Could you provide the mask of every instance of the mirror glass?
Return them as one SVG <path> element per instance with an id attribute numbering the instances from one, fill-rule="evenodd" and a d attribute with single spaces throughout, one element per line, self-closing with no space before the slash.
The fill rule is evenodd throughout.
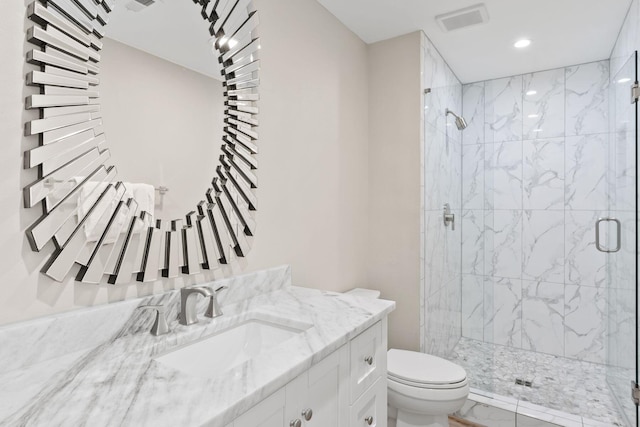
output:
<path id="1" fill-rule="evenodd" d="M 144 5 L 135 0 L 118 0 L 109 20 L 103 44 L 99 86 L 104 127 L 112 157 L 112 164 L 117 165 L 118 177 L 140 204 L 140 210 L 152 211 L 154 219 L 183 219 L 187 212 L 194 210 L 210 186 L 221 151 L 224 99 L 219 65 L 212 46 L 214 39 L 209 34 L 207 25 L 200 15 L 200 8 L 191 1 L 159 0 Z"/>

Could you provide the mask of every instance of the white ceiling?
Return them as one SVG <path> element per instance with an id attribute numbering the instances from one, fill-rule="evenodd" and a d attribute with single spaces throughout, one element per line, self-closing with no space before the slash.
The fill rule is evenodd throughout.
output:
<path id="1" fill-rule="evenodd" d="M 135 3 L 131 0 L 117 0 L 115 9 L 109 15 L 109 21 L 106 27 L 106 36 L 133 47 L 205 75 L 221 80 L 220 67 L 212 49 L 208 29 L 209 25 L 201 16 L 199 6 L 188 0 L 158 0 L 153 4 L 138 11 L 131 11 L 127 6 Z"/>
<path id="2" fill-rule="evenodd" d="M 463 83 L 478 81 L 605 59 L 609 57 L 629 7 L 632 0 L 317 0 L 365 42 L 372 43 L 419 30 L 424 31 Z M 445 33 L 435 21 L 435 16 L 481 3 L 485 3 L 489 16 L 489 23 Z M 533 41 L 530 47 L 519 51 L 512 44 L 518 39 L 527 37 Z"/>

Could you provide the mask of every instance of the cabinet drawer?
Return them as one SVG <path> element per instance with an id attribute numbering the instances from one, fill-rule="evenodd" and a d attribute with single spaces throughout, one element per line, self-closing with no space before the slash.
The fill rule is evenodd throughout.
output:
<path id="1" fill-rule="evenodd" d="M 387 427 L 387 381 L 384 377 L 378 379 L 356 402 L 351 409 L 349 427 Z"/>
<path id="2" fill-rule="evenodd" d="M 352 340 L 350 344 L 350 395 L 352 403 L 356 401 L 372 384 L 386 372 L 386 349 L 383 348 L 382 337 L 382 326 L 380 321 Z"/>

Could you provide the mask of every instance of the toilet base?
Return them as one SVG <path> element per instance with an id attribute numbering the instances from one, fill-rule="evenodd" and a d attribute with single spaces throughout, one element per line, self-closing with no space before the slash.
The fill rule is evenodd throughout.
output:
<path id="1" fill-rule="evenodd" d="M 396 424 L 395 422 L 396 427 L 449 427 L 448 416 L 446 415 L 433 415 L 417 414 L 400 410 L 398 410 L 397 413 Z"/>

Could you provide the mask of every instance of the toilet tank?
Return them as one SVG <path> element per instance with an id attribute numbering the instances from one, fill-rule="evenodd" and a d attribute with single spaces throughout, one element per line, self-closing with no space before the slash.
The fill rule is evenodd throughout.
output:
<path id="1" fill-rule="evenodd" d="M 355 288 L 351 290 L 344 293 L 346 294 L 359 297 L 363 297 L 372 298 L 376 299 L 380 297 L 380 291 L 376 290 L 361 288 Z"/>

